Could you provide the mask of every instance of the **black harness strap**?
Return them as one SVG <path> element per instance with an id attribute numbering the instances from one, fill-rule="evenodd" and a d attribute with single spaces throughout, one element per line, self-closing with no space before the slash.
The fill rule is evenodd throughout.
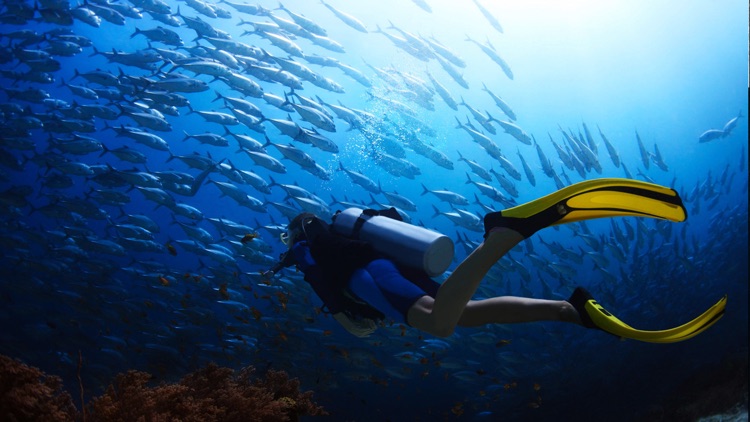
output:
<path id="1" fill-rule="evenodd" d="M 363 218 L 364 212 L 357 218 L 357 219 L 352 230 L 351 238 L 356 239 L 358 240 L 360 236 L 360 232 L 362 228 L 362 227 L 367 220 L 367 219 Z"/>
<path id="2" fill-rule="evenodd" d="M 368 219 L 363 217 L 366 216 L 370 217 L 377 216 L 382 216 L 400 221 L 404 221 L 403 220 L 394 207 L 382 210 L 368 209 L 364 209 L 360 215 L 357 219 L 352 230 L 351 238 L 356 239 L 360 239 L 360 232 L 364 224 Z"/>

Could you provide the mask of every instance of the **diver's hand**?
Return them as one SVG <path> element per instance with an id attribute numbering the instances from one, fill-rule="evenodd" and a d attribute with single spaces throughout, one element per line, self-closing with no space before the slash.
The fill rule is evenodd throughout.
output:
<path id="1" fill-rule="evenodd" d="M 342 312 L 333 314 L 333 316 L 347 331 L 356 336 L 361 338 L 363 337 L 367 337 L 377 329 L 377 324 L 372 320 L 366 318 L 356 319 L 351 318 Z"/>

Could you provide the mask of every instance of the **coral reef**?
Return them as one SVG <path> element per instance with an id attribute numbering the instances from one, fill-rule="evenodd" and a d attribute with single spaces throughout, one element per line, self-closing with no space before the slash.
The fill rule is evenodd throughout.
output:
<path id="1" fill-rule="evenodd" d="M 64 390 L 61 377 L 47 375 L 38 369 L 27 365 L 19 361 L 0 354 L 0 420 L 7 421 L 71 421 L 75 419 L 77 411 L 70 394 Z"/>
<path id="2" fill-rule="evenodd" d="M 139 420 L 160 421 L 180 420 L 186 422 L 229 421 L 295 421 L 302 415 L 324 415 L 323 409 L 311 401 L 312 392 L 299 393 L 299 382 L 295 379 L 290 380 L 285 372 L 271 370 L 261 379 L 253 379 L 254 371 L 252 367 L 243 368 L 236 377 L 233 370 L 210 364 L 204 368 L 188 375 L 176 384 L 165 384 L 154 387 L 147 387 L 150 375 L 144 372 L 132 371 L 118 375 L 114 383 L 103 396 L 93 399 L 87 407 L 89 421 L 135 421 Z"/>
<path id="3" fill-rule="evenodd" d="M 10 421 L 40 420 L 49 421 L 63 421 L 82 420 L 87 422 L 98 421 L 169 421 L 180 420 L 185 422 L 236 421 L 295 421 L 304 415 L 327 415 L 323 409 L 312 401 L 312 391 L 300 392 L 298 379 L 289 379 L 287 372 L 270 370 L 262 377 L 256 376 L 254 367 L 243 368 L 239 372 L 212 364 L 187 375 L 179 383 L 148 386 L 152 377 L 149 373 L 132 370 L 118 375 L 104 394 L 91 400 L 85 407 L 83 413 L 78 412 L 69 393 L 62 388 L 62 380 L 58 377 L 48 375 L 19 361 L 0 355 L 0 419 Z"/>

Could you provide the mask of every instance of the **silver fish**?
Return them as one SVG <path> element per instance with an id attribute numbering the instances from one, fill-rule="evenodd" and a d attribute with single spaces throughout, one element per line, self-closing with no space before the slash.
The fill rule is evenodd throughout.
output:
<path id="1" fill-rule="evenodd" d="M 463 196 L 455 192 L 447 190 L 431 190 L 427 188 L 424 184 L 422 184 L 423 190 L 422 195 L 430 193 L 442 201 L 447 202 L 451 204 L 458 205 L 468 205 L 469 203 L 467 199 Z"/>
<path id="2" fill-rule="evenodd" d="M 699 142 L 704 143 L 712 141 L 721 138 L 725 137 L 725 133 L 723 130 L 715 129 L 709 129 L 701 134 L 699 137 Z"/>
<path id="3" fill-rule="evenodd" d="M 343 22 L 354 29 L 363 33 L 368 33 L 368 31 L 362 22 L 353 16 L 340 10 L 335 8 L 327 3 L 325 1 L 321 0 L 321 3 L 332 12 Z"/>
<path id="4" fill-rule="evenodd" d="M 638 145 L 641 161 L 645 169 L 647 170 L 649 169 L 651 158 L 650 160 L 650 155 L 643 144 L 639 135 L 637 131 L 635 132 Z"/>

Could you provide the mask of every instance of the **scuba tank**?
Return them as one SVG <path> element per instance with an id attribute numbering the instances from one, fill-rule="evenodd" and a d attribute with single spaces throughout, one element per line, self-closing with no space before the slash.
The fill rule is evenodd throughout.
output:
<path id="1" fill-rule="evenodd" d="M 349 208 L 334 215 L 332 227 L 333 231 L 349 238 L 358 239 L 371 243 L 376 251 L 403 265 L 423 270 L 428 276 L 432 277 L 442 274 L 448 267 L 452 261 L 454 253 L 454 244 L 448 236 L 425 228 L 409 224 L 399 220 L 382 215 L 378 215 L 378 211 L 370 210 L 364 211 L 358 208 Z"/>

